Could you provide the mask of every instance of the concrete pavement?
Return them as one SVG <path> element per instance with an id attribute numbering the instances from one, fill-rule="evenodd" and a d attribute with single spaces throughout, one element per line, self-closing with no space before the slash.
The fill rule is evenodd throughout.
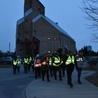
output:
<path id="1" fill-rule="evenodd" d="M 9 80 L 20 78 L 26 77 L 29 76 L 33 76 L 33 72 L 32 71 L 26 74 L 24 73 L 24 69 L 22 64 L 20 67 L 20 73 L 16 73 L 16 75 L 13 75 L 13 69 L 11 68 L 0 68 L 0 81 Z"/>
<path id="2" fill-rule="evenodd" d="M 63 81 L 56 80 L 55 81 L 53 77 L 50 78 L 50 82 L 45 81 L 47 80 L 43 81 L 40 79 L 33 79 L 34 78 L 34 74 L 31 72 L 27 74 L 24 74 L 23 69 L 22 70 L 19 74 L 13 75 L 13 73 L 11 72 L 13 72 L 11 68 L 0 68 L 0 81 L 8 80 L 24 77 L 30 76 L 32 77 L 32 82 L 29 84 L 28 85 L 26 88 L 26 97 L 29 98 L 78 98 L 76 97 L 83 98 L 98 98 L 98 87 L 95 86 L 89 82 L 84 79 L 84 77 L 88 76 L 96 72 L 92 71 L 83 71 L 81 81 L 82 79 L 82 83 L 80 86 L 77 82 L 77 71 L 74 71 L 73 73 L 72 80 L 73 78 L 73 83 L 74 87 L 72 88 L 69 87 L 66 82 L 67 80 L 66 75 L 64 78 L 63 76 Z"/>
<path id="3" fill-rule="evenodd" d="M 83 78 L 86 76 L 90 75 L 94 73 L 94 71 L 83 71 L 81 81 L 82 79 L 82 84 L 78 84 L 77 81 L 77 73 L 76 69 L 73 73 L 73 83 L 74 87 L 72 88 L 69 87 L 66 82 L 67 80 L 66 75 L 64 78 L 63 76 L 63 81 L 56 80 L 55 81 L 53 77 L 50 78 L 50 82 L 44 81 L 43 81 L 40 79 L 36 79 L 27 86 L 26 91 L 26 97 L 29 98 L 98 98 L 98 87 L 95 86 Z"/>

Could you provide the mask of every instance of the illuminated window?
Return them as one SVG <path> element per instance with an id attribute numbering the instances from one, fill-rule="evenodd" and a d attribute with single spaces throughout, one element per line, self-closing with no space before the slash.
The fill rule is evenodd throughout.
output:
<path id="1" fill-rule="evenodd" d="M 48 38 L 49 41 L 51 38 Z"/>
<path id="2" fill-rule="evenodd" d="M 47 52 L 50 53 L 50 51 Z"/>

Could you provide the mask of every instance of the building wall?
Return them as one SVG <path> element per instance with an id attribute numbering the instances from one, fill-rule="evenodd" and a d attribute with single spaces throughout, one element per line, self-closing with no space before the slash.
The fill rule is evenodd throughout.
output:
<path id="1" fill-rule="evenodd" d="M 39 19 L 39 20 L 34 23 L 34 30 L 35 28 L 34 36 L 40 40 L 40 53 L 46 52 L 49 51 L 53 52 L 60 48 L 62 48 L 63 49 L 63 53 L 64 53 L 64 45 L 67 45 L 69 49 L 70 48 L 74 53 L 76 48 L 75 47 L 75 41 L 63 34 L 59 31 L 56 29 L 44 19 L 42 18 Z"/>

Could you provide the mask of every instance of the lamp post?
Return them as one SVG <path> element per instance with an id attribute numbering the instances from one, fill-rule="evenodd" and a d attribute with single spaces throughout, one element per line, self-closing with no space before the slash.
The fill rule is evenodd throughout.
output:
<path id="1" fill-rule="evenodd" d="M 10 51 L 10 41 L 9 43 L 9 53 Z"/>

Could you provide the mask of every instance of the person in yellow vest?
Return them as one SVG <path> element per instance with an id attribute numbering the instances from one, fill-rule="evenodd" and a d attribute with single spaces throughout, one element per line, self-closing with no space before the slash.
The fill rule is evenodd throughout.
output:
<path id="1" fill-rule="evenodd" d="M 66 56 L 65 64 L 67 75 L 67 81 L 68 85 L 72 88 L 73 87 L 72 80 L 72 74 L 74 69 L 75 63 L 75 56 L 74 56 L 72 51 L 70 50 L 68 54 L 68 56 Z"/>
<path id="2" fill-rule="evenodd" d="M 52 60 L 53 56 L 51 54 L 49 57 L 49 64 L 48 62 L 49 66 L 49 71 L 51 78 L 53 75 L 53 65 Z"/>
<path id="3" fill-rule="evenodd" d="M 29 61 L 28 57 L 24 57 L 23 61 L 24 69 L 24 73 L 27 73 L 28 71 L 28 63 Z"/>
<path id="4" fill-rule="evenodd" d="M 18 56 L 17 59 L 17 68 L 18 74 L 20 71 L 21 60 Z"/>
<path id="5" fill-rule="evenodd" d="M 32 57 L 30 55 L 28 58 L 28 71 L 30 71 L 32 64 L 31 65 L 32 61 Z"/>
<path id="6" fill-rule="evenodd" d="M 53 74 L 56 81 L 57 79 L 57 71 L 59 74 L 59 80 L 61 81 L 62 80 L 61 71 L 61 59 L 58 54 L 59 53 L 55 53 L 52 60 L 53 66 Z"/>
<path id="7" fill-rule="evenodd" d="M 13 64 L 13 74 L 16 74 L 17 66 L 18 62 L 17 57 L 14 57 L 12 64 Z"/>

